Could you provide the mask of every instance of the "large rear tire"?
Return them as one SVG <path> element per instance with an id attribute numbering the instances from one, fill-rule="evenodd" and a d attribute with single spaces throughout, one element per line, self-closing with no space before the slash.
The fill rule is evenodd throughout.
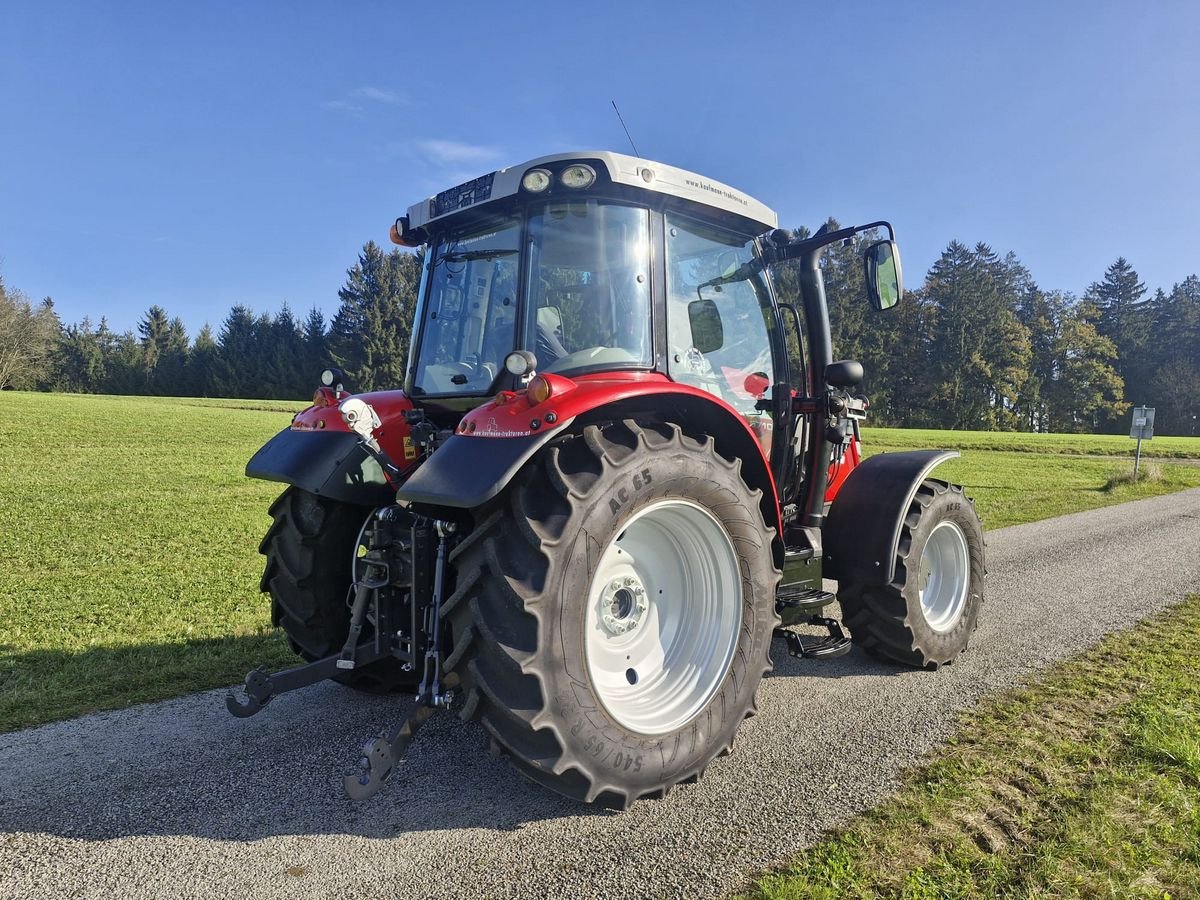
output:
<path id="1" fill-rule="evenodd" d="M 272 598 L 272 623 L 283 629 L 294 651 L 309 662 L 340 652 L 349 631 L 350 613 L 347 598 L 353 579 L 353 564 L 360 534 L 372 508 L 334 501 L 291 486 L 269 508 L 274 522 L 258 548 L 267 557 L 260 588 Z M 363 690 L 390 691 L 415 682 L 413 673 L 403 671 L 398 661 L 388 659 L 336 676 L 335 680 Z M 372 631 L 367 622 L 361 639 L 367 640 Z"/>
<path id="2" fill-rule="evenodd" d="M 965 496 L 961 486 L 927 478 L 918 489 L 905 516 L 898 546 L 894 579 L 887 585 L 848 582 L 839 585 L 838 598 L 853 641 L 876 656 L 917 667 L 936 668 L 957 658 L 965 650 L 977 624 L 982 601 L 985 572 L 983 528 L 972 501 Z"/>
<path id="3" fill-rule="evenodd" d="M 740 722 L 755 711 L 755 688 L 772 666 L 769 653 L 776 617 L 775 590 L 779 577 L 772 555 L 773 530 L 762 520 L 760 491 L 750 489 L 740 476 L 740 463 L 719 457 L 710 437 L 704 444 L 672 425 L 625 423 L 590 427 L 549 447 L 521 472 L 511 489 L 452 553 L 458 584 L 441 611 L 451 626 L 454 646 L 446 665 L 460 673 L 466 692 L 463 719 L 477 719 L 527 777 L 575 800 L 625 807 L 640 797 L 661 796 L 681 781 L 697 780 L 714 757 L 730 750 Z"/>

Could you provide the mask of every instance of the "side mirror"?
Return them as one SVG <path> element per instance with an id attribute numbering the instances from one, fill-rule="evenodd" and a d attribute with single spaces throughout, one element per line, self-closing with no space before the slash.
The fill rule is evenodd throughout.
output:
<path id="1" fill-rule="evenodd" d="M 715 351 L 724 346 L 723 323 L 716 302 L 710 299 L 700 299 L 688 303 L 688 309 L 693 347 L 703 354 Z"/>
<path id="2" fill-rule="evenodd" d="M 893 240 L 881 240 L 872 244 L 867 248 L 864 259 L 865 263 L 866 282 L 871 303 L 878 310 L 889 309 L 899 302 L 903 294 L 901 265 L 898 247 Z"/>

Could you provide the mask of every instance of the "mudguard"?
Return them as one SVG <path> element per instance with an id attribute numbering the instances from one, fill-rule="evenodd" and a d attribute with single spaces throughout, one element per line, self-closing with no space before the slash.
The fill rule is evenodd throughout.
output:
<path id="1" fill-rule="evenodd" d="M 371 506 L 385 505 L 394 502 L 394 494 L 377 462 L 360 446 L 356 435 L 342 431 L 299 431 L 288 428 L 282 431 L 260 448 L 246 465 L 246 476 L 291 484 L 307 491 L 342 502 Z"/>
<path id="2" fill-rule="evenodd" d="M 404 502 L 465 509 L 476 508 L 499 494 L 534 453 L 570 425 L 569 419 L 558 428 L 543 432 L 500 439 L 455 435 L 446 440 L 404 483 L 397 493 L 397 499 Z"/>
<path id="3" fill-rule="evenodd" d="M 824 524 L 824 576 L 830 578 L 872 584 L 889 584 L 895 575 L 896 555 L 903 521 L 921 483 L 936 466 L 960 455 L 957 451 L 928 450 L 877 454 L 860 463 L 841 486 Z"/>

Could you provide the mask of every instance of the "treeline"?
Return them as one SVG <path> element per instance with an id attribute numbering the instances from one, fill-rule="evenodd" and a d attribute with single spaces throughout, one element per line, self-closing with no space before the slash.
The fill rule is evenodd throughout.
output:
<path id="1" fill-rule="evenodd" d="M 853 244 L 829 247 L 823 263 L 835 356 L 864 362 L 872 423 L 911 427 L 997 430 L 1126 432 L 1130 403 L 1156 406 L 1158 434 L 1196 434 L 1200 403 L 1200 279 L 1193 274 L 1169 290 L 1148 291 L 1126 259 L 1116 260 L 1100 279 L 1078 295 L 1041 288 L 1013 253 L 1001 256 L 985 244 L 951 242 L 917 288 L 911 285 L 902 305 L 880 314 L 866 305 L 861 254 L 867 235 Z M 367 243 L 339 292 L 340 308 L 329 323 L 316 308 L 300 319 L 286 306 L 272 316 L 235 305 L 215 333 L 207 325 L 191 340 L 179 319 L 152 305 L 134 331 L 113 332 L 104 319 L 63 325 L 49 297 L 36 305 L 0 280 L 0 387 L 98 393 L 303 399 L 311 395 L 319 370 L 333 362 L 345 370 L 353 390 L 383 389 L 402 385 L 421 264 L 420 256 Z M 797 281 L 794 269 L 783 268 L 774 278 L 782 298 L 795 298 Z"/>
<path id="2" fill-rule="evenodd" d="M 298 399 L 312 396 L 320 370 L 335 363 L 351 375 L 354 388 L 365 390 L 401 385 L 407 357 L 408 337 L 421 265 L 420 256 L 396 251 L 386 254 L 373 242 L 366 244 L 339 293 L 340 307 L 330 323 L 316 307 L 300 320 L 286 304 L 276 314 L 256 314 L 245 305 L 234 305 L 215 334 L 207 323 L 191 341 L 180 318 L 171 318 L 162 306 L 152 305 L 133 331 L 114 332 L 104 319 L 63 325 L 49 297 L 36 305 L 0 281 L 0 387 L 87 393 Z"/>
<path id="3" fill-rule="evenodd" d="M 867 305 L 861 253 L 873 236 L 864 236 L 851 245 L 829 247 L 823 262 L 835 357 L 863 361 L 873 424 L 928 428 L 1102 433 L 1127 432 L 1132 404 L 1156 407 L 1156 434 L 1195 435 L 1200 414 L 1200 278 L 1192 274 L 1167 292 L 1160 288 L 1151 296 L 1130 263 L 1121 257 L 1080 295 L 1041 288 L 1013 253 L 1001 256 L 986 244 L 966 245 L 952 240 L 918 286 L 909 272 L 909 288 L 901 305 L 879 314 Z M 796 296 L 797 273 L 793 269 L 779 272 L 775 280 L 781 296 Z"/>

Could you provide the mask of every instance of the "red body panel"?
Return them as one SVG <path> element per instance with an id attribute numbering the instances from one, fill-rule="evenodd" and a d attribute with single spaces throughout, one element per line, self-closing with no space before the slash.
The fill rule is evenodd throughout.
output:
<path id="1" fill-rule="evenodd" d="M 861 462 L 861 452 L 860 443 L 855 437 L 848 446 L 841 462 L 832 459 L 830 464 L 825 502 L 832 502 L 840 489 L 856 466 Z"/>
<path id="2" fill-rule="evenodd" d="M 658 372 L 607 372 L 570 379 L 549 373 L 542 376 L 551 384 L 552 395 L 540 405 L 531 403 L 524 392 L 503 392 L 464 415 L 456 430 L 461 436 L 489 439 L 528 436 L 560 427 L 564 422 L 604 405 L 640 396 L 669 393 L 688 395 L 720 406 L 744 428 L 762 454 L 764 467 L 770 473 L 770 429 L 753 429 L 735 408 L 711 393 L 673 381 Z M 358 396 L 374 408 L 383 424 L 376 434 L 382 447 L 404 472 L 415 467 L 419 457 L 403 414 L 415 406 L 402 390 L 370 392 Z M 295 416 L 290 427 L 294 432 L 323 430 L 349 432 L 336 404 L 351 394 L 324 389 L 320 400 L 331 405 L 312 405 Z M 859 441 L 853 440 L 841 462 L 831 462 L 825 502 L 832 502 L 861 457 Z M 771 486 L 774 502 L 778 509 L 778 494 L 772 478 Z"/>
<path id="3" fill-rule="evenodd" d="M 541 404 L 531 403 L 525 392 L 501 392 L 497 397 L 466 414 L 456 430 L 460 436 L 488 439 L 529 436 L 539 432 L 557 428 L 576 417 L 599 407 L 640 396 L 672 394 L 694 397 L 716 405 L 728 413 L 746 433 L 761 455 L 771 489 L 771 495 L 778 515 L 778 493 L 772 477 L 769 455 L 762 450 L 760 435 L 753 430 L 737 410 L 713 394 L 672 380 L 657 372 L 604 372 L 570 379 L 550 373 L 541 376 L 551 384 L 551 396 Z M 781 521 L 773 523 L 781 530 Z"/>
<path id="4" fill-rule="evenodd" d="M 382 423 L 381 428 L 375 432 L 381 446 L 403 472 L 415 466 L 418 460 L 418 453 L 411 439 L 411 429 L 404 417 L 404 412 L 413 409 L 414 405 L 408 396 L 400 390 L 374 392 L 356 395 L 374 408 Z M 297 414 L 291 424 L 291 431 L 315 431 L 320 430 L 350 432 L 338 409 L 337 403 L 353 395 L 344 391 L 336 394 L 330 389 L 323 387 L 321 399 L 332 404 L 325 406 L 314 405 Z"/>

